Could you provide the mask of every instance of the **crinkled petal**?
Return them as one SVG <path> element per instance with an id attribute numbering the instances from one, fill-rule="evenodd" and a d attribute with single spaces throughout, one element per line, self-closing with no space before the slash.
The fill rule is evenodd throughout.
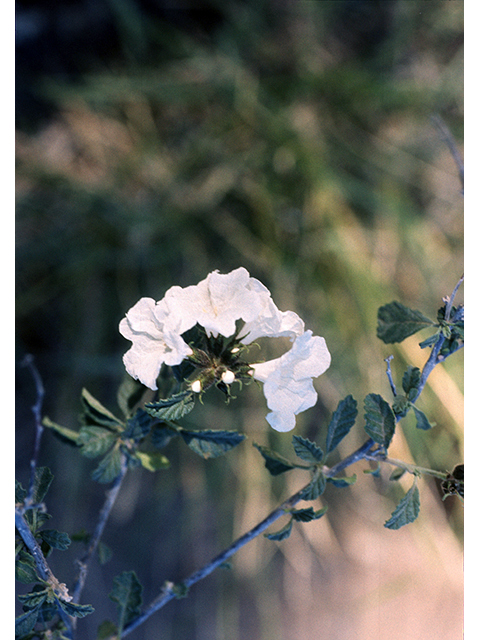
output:
<path id="1" fill-rule="evenodd" d="M 172 316 L 176 319 L 180 319 L 180 325 L 176 328 L 182 333 L 197 323 L 206 329 L 207 335 L 230 337 L 235 333 L 237 319 L 248 323 L 258 316 L 262 309 L 264 304 L 263 300 L 264 294 L 251 287 L 251 279 L 247 270 L 241 267 L 227 274 L 221 274 L 216 271 L 212 272 L 203 280 L 196 285 L 185 288 L 173 287 L 166 292 L 164 300 Z"/>
<path id="2" fill-rule="evenodd" d="M 264 363 L 252 365 L 254 372 L 253 377 L 258 380 L 264 382 L 264 392 L 268 407 L 272 412 L 266 417 L 272 427 L 279 431 L 289 431 L 295 427 L 295 415 L 313 406 L 317 399 L 317 394 L 313 386 L 312 379 L 324 373 L 330 364 L 331 358 L 324 339 L 318 336 L 313 336 L 311 331 L 306 331 L 296 339 L 291 349 L 281 357 Z"/>
<path id="3" fill-rule="evenodd" d="M 149 298 L 141 298 L 129 311 L 120 323 L 119 329 L 121 334 L 132 342 L 132 347 L 125 353 L 123 360 L 128 373 L 153 390 L 157 389 L 156 381 L 163 363 L 173 366 L 179 364 L 186 356 L 191 354 L 191 350 L 178 333 L 173 332 L 165 327 L 164 321 L 167 316 L 161 304 Z"/>

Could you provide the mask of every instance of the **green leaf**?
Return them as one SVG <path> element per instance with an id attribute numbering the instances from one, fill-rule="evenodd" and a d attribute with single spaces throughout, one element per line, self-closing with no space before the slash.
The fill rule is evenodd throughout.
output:
<path id="1" fill-rule="evenodd" d="M 321 496 L 324 492 L 326 487 L 326 476 L 322 473 L 318 473 L 320 474 L 314 476 L 309 484 L 303 491 L 302 495 L 302 499 L 306 501 L 314 500 Z"/>
<path id="2" fill-rule="evenodd" d="M 97 426 L 84 426 L 79 431 L 77 443 L 81 448 L 81 454 L 89 458 L 94 458 L 105 454 L 114 444 L 118 438 L 118 434 L 106 428 Z"/>
<path id="3" fill-rule="evenodd" d="M 348 477 L 327 477 L 327 482 L 329 482 L 338 488 L 343 488 L 348 487 L 352 485 L 356 482 L 357 478 L 356 474 L 352 475 L 354 476 Z"/>
<path id="4" fill-rule="evenodd" d="M 177 420 L 190 412 L 194 407 L 195 401 L 193 392 L 188 391 L 184 391 L 180 393 L 163 400 L 153 403 L 145 404 L 145 410 L 154 417 L 164 420 Z"/>
<path id="5" fill-rule="evenodd" d="M 15 636 L 20 638 L 26 636 L 32 631 L 37 621 L 39 613 L 39 609 L 38 608 L 27 612 L 19 616 L 15 620 Z"/>
<path id="6" fill-rule="evenodd" d="M 397 394 L 394 399 L 392 405 L 392 409 L 395 415 L 401 418 L 405 417 L 413 404 L 407 399 L 405 395 Z"/>
<path id="7" fill-rule="evenodd" d="M 416 406 L 412 405 L 413 410 L 417 421 L 416 428 L 423 430 L 427 430 L 431 429 L 433 425 L 429 421 L 426 415 L 420 410 Z"/>
<path id="8" fill-rule="evenodd" d="M 122 463 L 122 454 L 118 447 L 114 446 L 101 461 L 97 467 L 92 473 L 92 479 L 101 483 L 107 483 L 111 482 L 117 478 L 121 471 Z"/>
<path id="9" fill-rule="evenodd" d="M 142 603 L 142 587 L 133 571 L 127 571 L 114 578 L 114 586 L 108 597 L 118 605 L 118 629 L 120 635 L 126 625 L 140 614 L 140 610 Z"/>
<path id="10" fill-rule="evenodd" d="M 162 454 L 158 452 L 143 452 L 137 451 L 135 454 L 138 459 L 140 460 L 142 467 L 152 472 L 168 468 L 170 464 L 169 460 Z"/>
<path id="11" fill-rule="evenodd" d="M 395 416 L 389 404 L 378 394 L 370 394 L 366 396 L 364 405 L 365 411 L 365 430 L 370 437 L 376 442 L 388 448 L 395 430 Z"/>
<path id="12" fill-rule="evenodd" d="M 130 376 L 127 376 L 120 385 L 117 395 L 117 402 L 119 407 L 126 418 L 131 417 L 134 407 L 141 402 L 142 398 L 146 391 L 146 389 L 144 385 Z"/>
<path id="13" fill-rule="evenodd" d="M 113 554 L 111 548 L 100 540 L 97 547 L 97 553 L 99 561 L 101 565 L 105 565 L 111 558 Z"/>
<path id="14" fill-rule="evenodd" d="M 171 440 L 179 435 L 178 427 L 169 422 L 164 424 L 153 424 L 151 432 L 151 442 L 154 447 L 158 449 L 164 448 L 168 445 Z"/>
<path id="15" fill-rule="evenodd" d="M 38 577 L 36 571 L 36 565 L 34 560 L 30 553 L 22 549 L 18 554 L 15 560 L 15 579 L 24 584 L 29 584 L 37 581 Z"/>
<path id="16" fill-rule="evenodd" d="M 356 400 L 350 395 L 339 403 L 332 417 L 328 426 L 326 444 L 327 454 L 331 453 L 348 433 L 354 424 L 358 413 Z"/>
<path id="17" fill-rule="evenodd" d="M 32 499 L 34 504 L 39 504 L 43 501 L 48 491 L 54 476 L 51 472 L 49 468 L 45 467 L 37 467 L 35 471 L 32 495 Z"/>
<path id="18" fill-rule="evenodd" d="M 54 422 L 47 417 L 44 417 L 42 421 L 43 426 L 51 429 L 58 438 L 62 441 L 67 444 L 73 445 L 77 445 L 78 431 L 75 431 L 66 427 L 64 427 Z"/>
<path id="19" fill-rule="evenodd" d="M 124 424 L 89 393 L 86 389 L 82 389 L 81 399 L 84 411 L 83 418 L 84 424 L 102 426 L 115 432 L 123 431 L 124 427 Z"/>
<path id="20" fill-rule="evenodd" d="M 408 400 L 412 400 L 416 397 L 418 388 L 420 384 L 421 376 L 421 370 L 417 367 L 408 366 L 408 367 L 403 376 L 402 381 L 402 386 L 404 390 Z"/>
<path id="21" fill-rule="evenodd" d="M 118 631 L 117 627 L 114 623 L 109 620 L 104 620 L 99 626 L 97 632 L 97 636 L 96 640 L 118 640 Z"/>
<path id="22" fill-rule="evenodd" d="M 94 606 L 87 604 L 77 604 L 73 602 L 67 602 L 61 599 L 58 599 L 58 602 L 61 608 L 70 616 L 78 618 L 82 618 L 94 612 Z"/>
<path id="23" fill-rule="evenodd" d="M 397 468 L 392 471 L 392 472 L 389 478 L 389 481 L 397 481 L 402 477 L 403 477 L 406 472 L 406 470 L 401 468 Z"/>
<path id="24" fill-rule="evenodd" d="M 214 458 L 224 454 L 242 442 L 246 436 L 235 431 L 206 430 L 200 431 L 187 430 L 180 428 L 179 433 L 187 445 L 196 453 L 206 459 L 210 458 Z"/>
<path id="25" fill-rule="evenodd" d="M 415 481 L 412 487 L 402 499 L 393 512 L 390 519 L 386 521 L 384 527 L 395 530 L 414 521 L 418 516 L 420 508 L 419 492 L 416 481 Z"/>
<path id="26" fill-rule="evenodd" d="M 39 533 L 39 535 L 43 541 L 47 543 L 51 547 L 61 550 L 65 550 L 71 545 L 71 541 L 67 533 L 61 532 L 52 529 L 50 530 L 44 530 Z"/>
<path id="27" fill-rule="evenodd" d="M 301 459 L 308 463 L 315 464 L 322 461 L 323 457 L 323 452 L 316 444 L 307 439 L 297 435 L 293 435 L 293 445 L 296 455 Z"/>
<path id="28" fill-rule="evenodd" d="M 18 599 L 22 604 L 25 610 L 30 610 L 40 608 L 41 606 L 46 600 L 49 594 L 47 589 L 42 589 L 37 591 L 33 591 L 24 595 L 19 595 Z"/>
<path id="29" fill-rule="evenodd" d="M 305 509 L 293 510 L 291 512 L 292 518 L 297 521 L 304 522 L 309 522 L 321 518 L 326 512 L 328 507 L 327 506 L 317 511 L 314 511 L 313 507 L 303 508 Z"/>
<path id="30" fill-rule="evenodd" d="M 135 415 L 127 420 L 126 429 L 122 435 L 123 439 L 128 438 L 140 440 L 147 436 L 150 431 L 152 421 L 152 417 L 145 411 L 141 409 L 137 409 Z"/>
<path id="31" fill-rule="evenodd" d="M 274 541 L 282 541 L 290 536 L 292 530 L 293 518 L 290 518 L 286 525 L 276 532 L 275 533 L 265 534 L 263 535 L 268 539 Z"/>
<path id="32" fill-rule="evenodd" d="M 400 342 L 424 328 L 430 326 L 434 326 L 435 323 L 418 311 L 410 309 L 398 302 L 394 301 L 379 308 L 377 318 L 378 322 L 377 327 L 377 337 L 387 344 Z"/>
<path id="33" fill-rule="evenodd" d="M 287 459 L 268 448 L 255 443 L 253 444 L 261 454 L 265 461 L 265 466 L 272 476 L 276 476 L 295 468 L 295 465 L 293 464 Z"/>

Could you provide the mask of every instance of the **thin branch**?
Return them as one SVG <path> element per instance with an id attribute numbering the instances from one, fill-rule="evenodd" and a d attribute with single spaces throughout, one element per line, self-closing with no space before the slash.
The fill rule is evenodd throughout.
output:
<path id="1" fill-rule="evenodd" d="M 30 464 L 30 479 L 29 488 L 24 503 L 26 507 L 31 506 L 33 501 L 33 495 L 35 480 L 35 474 L 38 463 L 40 451 L 41 439 L 43 434 L 42 413 L 43 402 L 45 391 L 41 377 L 34 363 L 33 355 L 27 354 L 21 364 L 21 365 L 29 368 L 34 379 L 37 396 L 35 404 L 31 408 L 35 418 L 35 436 L 34 449 Z"/>
<path id="2" fill-rule="evenodd" d="M 24 515 L 23 504 L 21 508 L 19 507 L 15 509 L 15 525 L 18 532 L 33 557 L 39 578 L 44 582 L 50 585 L 56 597 L 66 602 L 70 602 L 72 599 L 65 584 L 59 582 L 51 570 L 47 562 L 39 544 L 32 532 Z M 66 626 L 67 637 L 72 638 L 72 627 L 70 618 L 64 613 L 61 606 L 57 606 L 58 612 Z"/>
<path id="3" fill-rule="evenodd" d="M 263 532 L 303 498 L 305 489 L 309 486 L 310 482 L 285 501 L 256 526 L 235 541 L 225 550 L 199 570 L 188 577 L 181 583 L 182 587 L 187 589 L 209 575 L 245 545 Z M 377 443 L 370 437 L 357 450 L 329 469 L 324 468 L 323 472 L 328 477 L 334 477 L 351 465 L 362 460 L 380 460 L 404 468 L 409 472 L 414 473 L 410 466 L 378 455 L 375 449 Z M 124 638 L 151 616 L 162 608 L 179 594 L 173 582 L 166 582 L 161 592 L 146 608 L 138 617 L 125 627 L 121 637 Z M 414 402 L 421 393 L 432 370 L 442 359 L 439 354 L 445 340 L 444 336 L 440 334 L 423 369 L 420 382 Z M 397 395 L 390 368 L 391 357 L 386 359 L 387 365 L 387 374 L 393 394 Z M 433 472 L 420 467 L 416 467 L 417 472 L 428 473 L 444 479 L 445 474 Z M 463 278 L 463 276 L 452 293 L 451 299 L 453 305 L 453 299 Z M 401 418 L 397 415 L 397 422 Z"/>
<path id="4" fill-rule="evenodd" d="M 450 131 L 442 119 L 437 115 L 435 115 L 430 118 L 439 132 L 444 142 L 446 143 L 455 162 L 462 188 L 462 194 L 464 190 L 464 165 L 457 148 L 456 142 L 453 137 Z"/>
<path id="5" fill-rule="evenodd" d="M 182 581 L 181 586 L 189 588 L 212 573 L 216 569 L 224 563 L 245 545 L 262 533 L 277 520 L 303 499 L 305 489 L 311 484 L 309 482 L 297 492 L 291 496 L 259 523 L 249 531 L 235 541 L 226 549 L 203 567 Z M 175 586 L 172 582 L 167 582 L 158 597 L 154 599 L 141 615 L 124 628 L 121 638 L 125 637 L 145 621 L 149 617 L 167 604 L 168 602 L 177 597 L 175 590 Z"/>
<path id="6" fill-rule="evenodd" d="M 114 481 L 106 496 L 104 504 L 100 512 L 98 521 L 93 535 L 88 548 L 84 556 L 77 561 L 79 568 L 79 574 L 73 592 L 73 601 L 78 604 L 84 587 L 88 571 L 88 566 L 94 553 L 96 551 L 108 519 L 115 503 L 120 489 L 128 468 L 126 455 L 122 459 L 121 471 Z"/>

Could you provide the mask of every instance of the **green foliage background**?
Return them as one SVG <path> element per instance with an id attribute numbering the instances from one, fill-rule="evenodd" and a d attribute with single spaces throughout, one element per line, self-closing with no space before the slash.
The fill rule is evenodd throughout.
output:
<path id="1" fill-rule="evenodd" d="M 431 116 L 441 116 L 462 150 L 463 132 L 463 3 L 457 0 L 282 2 L 204 2 L 201 9 L 152 13 L 134 0 L 109 4 L 114 34 L 110 50 L 74 52 L 75 74 L 43 73 L 22 80 L 42 107 L 37 114 L 20 110 L 17 135 L 17 354 L 33 353 L 46 387 L 45 411 L 54 421 L 76 428 L 83 386 L 115 412 L 115 393 L 124 375 L 121 357 L 129 346 L 116 329 L 125 312 L 143 295 L 160 299 L 169 286 L 194 284 L 215 269 L 225 272 L 242 265 L 269 287 L 279 308 L 295 310 L 315 333 L 325 337 L 332 354 L 332 368 L 318 380 L 319 403 L 298 418 L 296 432 L 312 440 L 325 438 L 324 427 L 340 399 L 351 393 L 360 403 L 368 392 L 390 394 L 383 359 L 393 353 L 392 369 L 398 385 L 407 364 L 421 366 L 425 358 L 416 335 L 400 345 L 386 346 L 375 337 L 377 308 L 394 298 L 434 319 L 443 296 L 450 293 L 463 271 L 463 200 L 455 163 Z M 173 603 L 131 638 L 292 638 L 311 640 L 324 627 L 329 638 L 366 637 L 374 633 L 377 608 L 387 621 L 380 637 L 396 640 L 395 616 L 417 623 L 417 637 L 460 637 L 461 621 L 458 554 L 462 533 L 462 509 L 452 498 L 442 503 L 434 481 L 419 484 L 430 520 L 400 540 L 419 554 L 390 575 L 398 558 L 399 533 L 380 531 L 400 496 L 386 479 L 361 477 L 354 488 L 326 492 L 329 514 L 283 545 L 261 539 L 235 560 L 233 570 L 217 573 L 183 600 Z M 257 522 L 288 491 L 299 487 L 303 477 L 271 479 L 251 441 L 291 454 L 291 435 L 277 435 L 267 426 L 262 391 L 251 386 L 230 406 L 218 395 L 187 417 L 189 426 L 242 430 L 250 439 L 224 458 L 204 463 L 180 443 L 166 451 L 172 467 L 155 475 L 139 470 L 130 474 L 104 538 L 114 553 L 108 565 L 93 568 L 83 601 L 93 603 L 100 617 L 82 621 L 86 639 L 95 637 L 95 624 L 114 613 L 97 599 L 111 590 L 113 575 L 135 569 L 150 600 L 165 579 L 180 580 Z M 391 455 L 445 471 L 463 460 L 462 354 L 456 354 L 434 376 L 418 405 L 437 426 L 426 434 L 407 427 L 396 434 Z M 70 533 L 93 526 L 105 489 L 89 480 L 92 464 L 46 434 L 41 461 L 55 473 L 49 507 L 56 528 Z M 36 395 L 27 371 L 17 370 L 18 476 L 25 480 L 33 441 L 31 406 Z M 365 569 L 361 559 L 373 545 L 383 545 L 386 566 L 364 597 L 354 590 Z M 432 593 L 432 614 L 409 605 L 428 582 L 445 584 L 451 585 Z M 71 560 L 57 557 L 55 570 L 67 584 L 75 573 Z M 342 447 L 345 455 L 365 437 L 351 434 Z M 427 582 L 418 584 L 417 563 L 426 567 Z"/>

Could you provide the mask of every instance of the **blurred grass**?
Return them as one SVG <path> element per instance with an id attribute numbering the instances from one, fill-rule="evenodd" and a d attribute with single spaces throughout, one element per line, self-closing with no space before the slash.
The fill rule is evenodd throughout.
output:
<path id="1" fill-rule="evenodd" d="M 214 268 L 224 272 L 242 265 L 269 287 L 279 308 L 296 310 L 314 332 L 325 337 L 332 353 L 332 367 L 317 381 L 318 406 L 299 417 L 297 432 L 322 441 L 325 424 L 340 399 L 351 392 L 361 405 L 366 392 L 390 395 L 383 359 L 393 353 L 393 370 L 399 385 L 406 364 L 421 366 L 425 357 L 415 337 L 398 346 L 381 345 L 375 335 L 377 307 L 396 299 L 434 318 L 443 296 L 450 293 L 463 271 L 463 202 L 455 162 L 430 118 L 439 114 L 462 150 L 463 133 L 463 2 L 417 1 L 371 2 L 211 3 L 209 13 L 178 13 L 176 21 L 153 17 L 135 2 L 110 3 L 120 48 L 113 60 L 99 57 L 74 82 L 50 73 L 36 78 L 35 89 L 50 106 L 52 117 L 34 127 L 19 123 L 17 139 L 17 354 L 33 353 L 47 388 L 46 411 L 52 419 L 74 427 L 83 385 L 112 409 L 123 374 L 121 356 L 128 346 L 117 332 L 118 322 L 141 295 L 161 299 L 168 286 L 195 284 Z M 311 532 L 299 532 L 280 548 L 259 539 L 235 561 L 235 571 L 221 574 L 161 615 L 162 638 L 292 638 L 317 638 L 305 621 L 317 621 L 305 584 L 320 591 L 327 602 L 339 586 L 334 573 L 355 585 L 361 556 L 354 551 L 354 537 L 386 544 L 382 526 L 399 495 L 381 479 L 370 493 L 371 480 L 362 477 L 352 490 L 325 494 L 331 511 Z M 181 579 L 250 527 L 303 478 L 269 478 L 250 443 L 221 460 L 205 463 L 183 448 L 169 450 L 173 468 L 155 478 L 141 472 L 130 478 L 105 539 L 116 551 L 110 566 L 93 571 L 85 602 L 111 586 L 111 574 L 134 567 L 145 586 L 147 601 L 165 579 Z M 463 459 L 463 354 L 457 354 L 436 371 L 418 406 L 437 424 L 430 433 L 418 432 L 408 423 L 395 438 L 391 455 L 446 471 Z M 85 485 L 91 465 L 45 435 L 45 463 L 52 467 L 59 482 L 52 507 L 58 526 L 72 532 L 92 522 L 101 500 L 101 487 Z M 423 548 L 420 557 L 434 581 L 445 554 L 455 563 L 462 532 L 463 510 L 452 498 L 441 504 L 436 484 L 424 482 L 425 518 L 401 539 Z M 239 428 L 260 444 L 271 443 L 291 456 L 290 437 L 268 431 L 262 392 L 252 386 L 230 407 L 217 398 L 188 417 L 198 427 Z M 27 473 L 30 452 L 32 385 L 25 371 L 18 372 L 18 462 L 20 475 Z M 374 621 L 339 604 L 328 619 L 338 638 L 371 636 Z M 426 624 L 425 638 L 462 628 L 457 602 L 459 574 L 453 573 L 449 611 Z M 408 598 L 423 577 L 413 575 L 395 593 Z M 350 435 L 341 451 L 345 454 L 362 441 L 362 433 Z M 387 531 L 388 561 L 400 540 Z M 135 638 L 156 637 L 156 620 Z M 291 622 L 271 615 L 280 608 L 291 614 Z M 390 640 L 398 638 L 394 625 L 381 635 Z M 60 558 L 65 573 L 74 570 Z M 353 628 L 343 620 L 348 609 Z"/>

